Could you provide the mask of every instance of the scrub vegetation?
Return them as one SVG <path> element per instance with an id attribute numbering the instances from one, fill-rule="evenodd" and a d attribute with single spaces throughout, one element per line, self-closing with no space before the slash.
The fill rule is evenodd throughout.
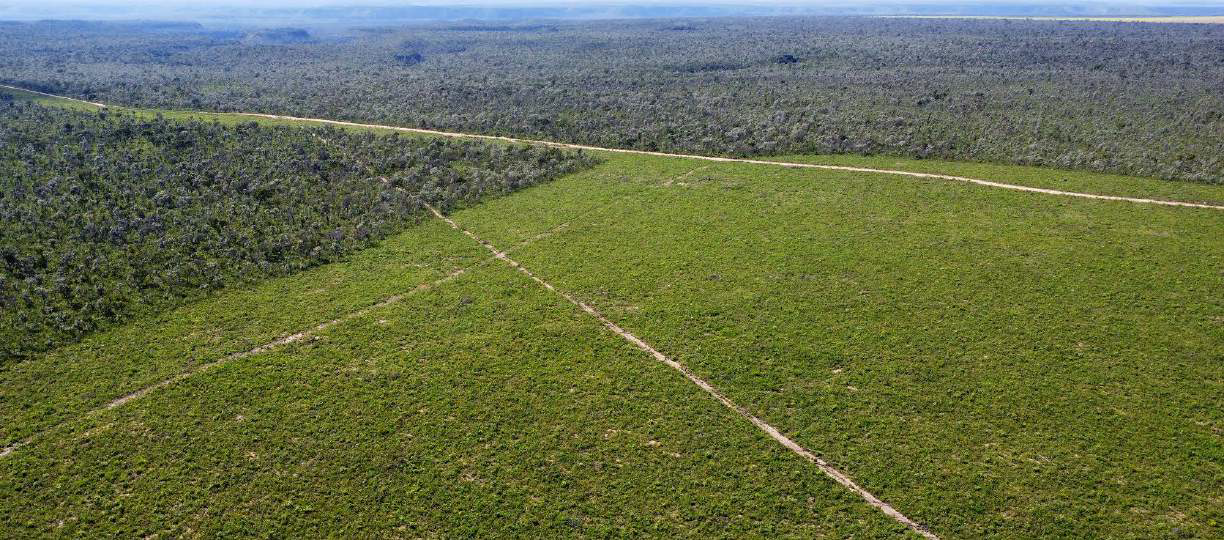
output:
<path id="1" fill-rule="evenodd" d="M 252 122 L 231 126 L 193 121 L 181 122 L 109 111 L 73 111 L 10 99 L 0 101 L 0 363 L 68 342 L 97 329 L 141 313 L 149 314 L 228 285 L 286 274 L 342 258 L 420 219 L 423 202 L 451 208 L 538 183 L 591 164 L 589 159 L 571 151 L 359 133 L 330 128 L 268 127 Z"/>
<path id="2" fill-rule="evenodd" d="M 1223 26 L 1105 22 L 791 17 L 787 18 L 565 22 L 518 24 L 442 23 L 411 27 L 362 28 L 289 41 L 252 40 L 250 35 L 161 26 L 145 29 L 131 23 L 29 23 L 0 26 L 0 80 L 60 94 L 149 107 L 263 112 L 539 138 L 604 146 L 705 154 L 879 154 L 1071 168 L 1210 183 L 1224 183 L 1224 99 Z"/>

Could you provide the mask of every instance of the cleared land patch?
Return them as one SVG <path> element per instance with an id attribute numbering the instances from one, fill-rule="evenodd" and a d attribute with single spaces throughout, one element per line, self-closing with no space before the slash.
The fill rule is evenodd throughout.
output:
<path id="1" fill-rule="evenodd" d="M 1213 397 L 1223 392 L 1220 358 L 1224 356 L 1223 216 L 1216 211 L 1150 207 L 1043 197 L 934 181 L 918 182 L 865 174 L 756 169 L 728 163 L 702 173 L 712 178 L 679 191 L 661 184 L 694 165 L 626 156 L 565 181 L 455 214 L 455 218 L 495 244 L 583 215 L 587 208 L 613 203 L 619 212 L 597 216 L 519 251 L 515 258 L 692 369 L 806 447 L 820 449 L 826 459 L 943 536 L 1020 535 L 1156 535 L 1176 530 L 1211 536 L 1220 524 L 1222 418 Z"/>
<path id="2" fill-rule="evenodd" d="M 266 281 L 257 285 L 229 290 L 223 294 L 88 337 L 81 343 L 59 349 L 35 359 L 5 366 L 0 371 L 0 439 L 5 447 L 76 417 L 121 397 L 234 354 L 238 354 L 364 308 L 487 258 L 488 254 L 453 235 L 446 225 L 431 220 L 359 253 L 349 261 L 322 266 L 292 276 Z"/>
<path id="3" fill-rule="evenodd" d="M 638 337 L 624 330 L 593 307 L 556 288 L 510 258 L 505 253 L 443 215 L 435 209 L 430 207 L 435 216 L 487 248 L 498 258 L 506 262 L 548 290 L 556 293 L 596 319 L 612 332 L 652 356 L 658 361 L 677 371 L 696 386 L 725 406 L 746 419 L 784 447 L 814 464 L 829 477 L 906 527 L 927 538 L 934 539 L 938 538 L 924 526 L 915 522 L 856 483 L 845 473 L 836 469 L 811 451 L 799 445 L 783 434 L 776 428 L 735 403 L 707 381 L 697 376 L 686 367 L 665 355 Z"/>
<path id="4" fill-rule="evenodd" d="M 1219 395 L 1224 394 L 1224 212 L 1055 197 L 930 179 L 609 153 L 600 167 L 452 214 L 465 227 L 499 247 L 517 245 L 514 258 L 722 390 L 728 397 L 943 537 L 1221 536 L 1224 478 Z M 574 308 L 502 266 L 483 266 L 443 286 L 326 329 L 315 339 L 236 361 L 66 427 L 0 461 L 3 523 L 19 533 L 210 534 L 484 535 L 509 532 L 550 536 L 637 535 L 894 536 L 901 528 Z M 416 286 L 489 255 L 436 220 L 359 255 L 365 266 L 331 265 L 107 332 L 21 372 L 3 371 L 5 438 L 62 421 L 210 357 L 241 351 Z M 680 188 L 664 184 L 707 164 Z"/>
<path id="5" fill-rule="evenodd" d="M 485 266 L 447 284 L 326 330 L 317 339 L 226 366 L 175 385 L 99 417 L 58 438 L 38 442 L 0 464 L 5 526 L 15 534 L 220 535 L 495 535 L 518 534 L 557 536 L 639 534 L 693 536 L 752 534 L 815 537 L 895 537 L 903 529 L 767 439 L 727 419 L 727 412 L 639 351 L 606 332 L 586 316 L 504 266 Z"/>

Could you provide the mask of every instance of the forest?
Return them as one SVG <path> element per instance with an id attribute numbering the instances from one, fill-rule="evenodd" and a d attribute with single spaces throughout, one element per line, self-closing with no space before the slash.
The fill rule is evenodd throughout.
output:
<path id="1" fill-rule="evenodd" d="M 128 113 L 71 111 L 0 99 L 0 364 L 78 339 L 89 332 L 137 315 L 156 312 L 228 285 L 247 283 L 333 261 L 395 233 L 424 216 L 422 202 L 450 209 L 523 188 L 594 164 L 586 154 L 544 148 L 361 133 L 333 128 L 306 128 L 171 121 Z"/>
<path id="2" fill-rule="evenodd" d="M 1205 183 L 1224 183 L 1224 25 L 1126 24 L 1103 22 L 789 17 L 611 21 L 475 22 L 324 30 L 295 28 L 243 31 L 132 23 L 8 23 L 0 26 L 0 79 L 8 83 L 85 98 L 152 107 L 279 113 L 527 137 L 628 148 L 737 156 L 801 153 L 848 153 L 965 160 L 1112 172 Z"/>

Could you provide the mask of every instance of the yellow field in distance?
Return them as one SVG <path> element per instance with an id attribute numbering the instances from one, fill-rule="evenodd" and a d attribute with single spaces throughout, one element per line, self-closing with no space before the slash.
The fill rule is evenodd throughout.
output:
<path id="1" fill-rule="evenodd" d="M 948 19 L 1008 19 L 1062 21 L 1086 21 L 1119 22 L 1175 23 L 1192 24 L 1224 24 L 1224 15 L 1212 16 L 1175 16 L 1153 17 L 1042 17 L 1036 16 L 1032 17 L 1016 16 L 978 16 L 937 15 L 933 16 L 884 16 L 884 18 Z"/>

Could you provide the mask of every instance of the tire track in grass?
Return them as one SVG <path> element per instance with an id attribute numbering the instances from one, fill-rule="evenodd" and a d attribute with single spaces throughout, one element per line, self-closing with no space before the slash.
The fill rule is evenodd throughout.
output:
<path id="1" fill-rule="evenodd" d="M 535 242 L 561 232 L 570 226 L 570 222 L 564 222 L 559 225 L 537 234 L 518 243 L 509 248 L 504 252 L 509 253 L 521 249 Z"/>
<path id="2" fill-rule="evenodd" d="M 419 284 L 414 288 L 405 292 L 390 296 L 368 306 L 292 334 L 287 335 L 249 350 L 230 354 L 219 359 L 198 366 L 114 399 L 73 419 L 66 420 L 10 445 L 0 449 L 1 459 L 74 421 L 86 419 L 116 408 L 180 381 L 201 374 L 228 363 L 260 354 L 280 347 L 307 339 L 329 328 L 365 315 L 373 311 L 399 302 L 410 295 L 436 287 L 456 278 L 477 266 L 493 260 L 493 258 L 486 258 L 467 266 L 457 269 L 443 277 L 433 281 Z"/>
<path id="3" fill-rule="evenodd" d="M 680 181 L 688 178 L 698 172 L 709 169 L 712 165 L 705 165 L 694 168 L 683 174 L 673 178 L 670 178 L 661 184 L 662 186 L 669 187 L 674 184 L 678 184 L 684 186 L 688 185 Z"/>
<path id="4" fill-rule="evenodd" d="M 665 355 L 641 339 L 617 325 L 592 306 L 579 300 L 570 294 L 555 287 L 530 271 L 491 244 L 444 215 L 431 205 L 425 205 L 435 216 L 489 250 L 495 258 L 502 260 L 546 289 L 559 295 L 603 324 L 606 328 L 677 372 L 725 406 L 746 419 L 774 440 L 794 453 L 814 464 L 827 476 L 861 497 L 868 503 L 923 537 L 933 540 L 939 540 L 937 536 L 925 526 L 909 518 L 859 485 L 849 476 L 783 434 L 776 428 L 734 402 L 714 386 L 677 361 Z"/>
<path id="5" fill-rule="evenodd" d="M 1144 198 L 1083 193 L 1005 183 L 959 176 L 873 168 L 760 160 L 753 159 L 667 153 L 653 151 L 613 148 L 502 136 L 453 132 L 416 128 L 261 113 L 237 112 L 233 113 L 215 113 L 281 120 L 318 123 L 351 127 L 380 129 L 444 137 L 489 140 L 572 149 L 733 163 L 739 163 L 797 168 L 858 172 L 957 181 L 981 186 L 1035 193 L 1088 199 L 1193 208 L 1224 210 L 1224 205 Z M 84 103 L 104 108 L 108 105 L 5 85 L 0 86 L 4 88 L 35 93 L 49 97 Z"/>

